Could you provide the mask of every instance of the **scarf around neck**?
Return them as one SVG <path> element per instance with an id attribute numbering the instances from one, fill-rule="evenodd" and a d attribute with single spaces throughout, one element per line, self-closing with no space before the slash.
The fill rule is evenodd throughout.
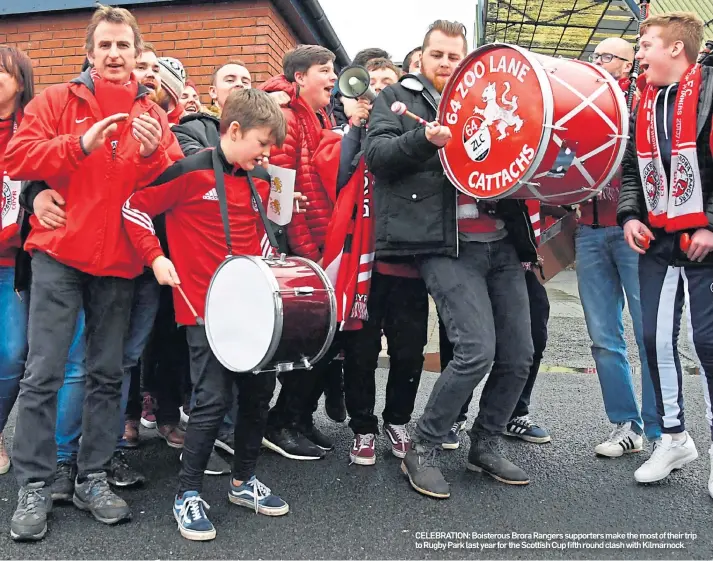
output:
<path id="1" fill-rule="evenodd" d="M 696 127 L 698 102 L 702 76 L 700 64 L 693 64 L 686 72 L 677 92 L 673 119 L 673 134 L 671 150 L 671 178 L 667 178 L 660 151 L 657 132 L 656 101 L 662 90 L 648 84 L 644 90 L 636 123 L 637 152 L 640 175 L 644 191 L 650 225 L 655 228 L 663 228 L 669 232 L 705 227 L 709 222 L 704 211 L 701 181 L 696 148 Z"/>

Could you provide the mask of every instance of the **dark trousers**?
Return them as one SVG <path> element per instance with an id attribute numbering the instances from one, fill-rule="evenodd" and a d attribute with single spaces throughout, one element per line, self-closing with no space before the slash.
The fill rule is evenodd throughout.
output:
<path id="1" fill-rule="evenodd" d="M 459 257 L 433 256 L 419 258 L 417 262 L 423 278 L 446 328 L 447 339 L 454 342 L 453 358 L 436 381 L 423 414 L 417 424 L 413 439 L 439 445 L 445 440 L 463 404 L 483 378 L 490 372 L 487 388 L 489 398 L 481 409 L 471 431 L 472 436 L 497 435 L 503 432 L 527 381 L 533 356 L 527 288 L 523 269 L 512 244 L 507 239 L 489 243 L 461 242 Z"/>
<path id="2" fill-rule="evenodd" d="M 77 459 L 79 476 L 105 471 L 116 445 L 116 430 L 120 418 L 123 348 L 128 329 L 134 286 L 133 280 L 114 277 L 96 277 L 64 265 L 42 252 L 35 252 L 32 261 L 32 280 L 28 331 L 29 349 L 25 372 L 17 402 L 18 413 L 12 454 L 15 473 L 20 486 L 35 481 L 51 482 L 55 473 L 57 458 L 55 435 L 57 412 L 57 392 L 63 383 L 66 362 L 80 310 L 84 308 L 86 325 L 86 389 L 82 419 L 82 440 Z"/>
<path id="3" fill-rule="evenodd" d="M 323 359 L 316 363 L 311 370 L 297 370 L 279 375 L 281 387 L 278 397 L 269 414 L 269 425 L 274 428 L 297 427 L 312 424 L 312 414 L 317 410 L 319 399 L 323 392 L 328 376 L 340 376 L 343 361 L 336 357 L 339 351 L 339 333 L 335 341 Z"/>
<path id="4" fill-rule="evenodd" d="M 713 267 L 689 266 L 671 266 L 674 253 L 675 236 L 657 231 L 655 240 L 645 254 L 639 257 L 639 275 L 644 344 L 655 394 L 657 410 L 663 433 L 679 433 L 686 430 L 682 386 L 682 372 L 677 345 L 684 305 L 687 313 L 689 338 L 700 366 L 707 406 L 707 417 L 710 424 L 712 418 L 710 400 L 713 390 Z M 713 424 L 710 431 L 713 438 Z"/>
<path id="5" fill-rule="evenodd" d="M 532 391 L 538 374 L 541 362 L 547 342 L 547 327 L 550 311 L 550 306 L 546 290 L 537 278 L 536 273 L 528 270 L 525 274 L 529 301 L 531 324 L 531 332 L 534 350 L 533 361 L 528 378 L 513 412 L 511 418 L 528 415 Z M 453 357 L 453 346 L 448 339 L 443 322 L 439 319 L 439 341 L 441 369 L 443 370 Z M 473 396 L 471 394 L 461 409 L 457 421 L 462 422 L 467 421 L 467 413 Z M 488 397 L 485 391 L 481 396 L 481 408 L 483 405 L 483 399 Z"/>
<path id="6" fill-rule="evenodd" d="M 203 476 L 224 416 L 231 407 L 234 399 L 234 388 L 238 390 L 238 410 L 234 435 L 234 452 L 232 475 L 236 480 L 246 480 L 253 476 L 266 426 L 270 402 L 275 388 L 276 381 L 275 372 L 247 373 L 239 374 L 227 370 L 216 358 L 209 346 L 204 326 L 188 326 L 186 330 L 191 364 L 191 377 L 194 387 L 195 404 L 191 410 L 184 443 L 182 465 L 179 475 L 179 494 L 189 490 L 201 491 Z"/>
<path id="7" fill-rule="evenodd" d="M 172 293 L 172 288 L 162 285 L 158 312 L 152 333 L 142 358 L 144 385 L 144 390 L 150 392 L 156 399 L 158 407 L 156 413 L 157 425 L 177 425 L 180 418 L 179 408 L 183 403 L 185 372 L 191 370 L 185 326 L 176 325 Z"/>
<path id="8" fill-rule="evenodd" d="M 382 326 L 387 339 L 390 364 L 386 393 L 386 404 L 382 415 L 384 424 L 405 425 L 410 421 L 420 381 L 424 358 L 423 352 L 427 339 L 428 307 L 428 294 L 423 280 L 384 275 L 373 272 L 368 302 L 368 319 L 359 330 L 342 332 L 342 339 L 345 352 L 344 369 L 345 400 L 350 419 L 349 425 L 355 434 L 378 433 L 378 420 L 374 413 L 376 394 L 375 373 L 382 344 L 381 339 Z"/>

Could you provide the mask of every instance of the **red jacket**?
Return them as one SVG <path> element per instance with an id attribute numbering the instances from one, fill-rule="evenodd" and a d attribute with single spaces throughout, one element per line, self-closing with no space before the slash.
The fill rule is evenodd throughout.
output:
<path id="1" fill-rule="evenodd" d="M 298 255 L 317 261 L 321 259 L 327 229 L 334 205 L 334 194 L 337 185 L 324 186 L 314 162 L 314 156 L 318 149 L 323 136 L 323 129 L 329 129 L 332 123 L 325 110 L 320 110 L 318 114 L 302 99 L 298 96 L 296 88 L 282 74 L 269 80 L 260 87 L 267 92 L 283 91 L 291 96 L 290 106 L 282 108 L 288 124 L 287 136 L 282 148 L 273 148 L 269 163 L 276 166 L 296 170 L 295 190 L 307 197 L 309 203 L 304 214 L 293 214 L 292 219 L 286 229 L 288 241 L 291 251 Z"/>
<path id="2" fill-rule="evenodd" d="M 163 253 L 150 218 L 165 212 L 167 237 L 171 258 L 187 297 L 200 316 L 204 316 L 206 296 L 212 276 L 227 254 L 227 247 L 215 185 L 215 177 L 212 165 L 212 148 L 192 155 L 171 166 L 150 186 L 135 193 L 125 202 L 122 212 L 125 228 L 133 245 L 148 267 Z M 244 172 L 233 168 L 219 151 L 225 172 L 225 184 L 233 255 L 261 255 L 260 240 L 264 231 Z M 176 321 L 184 325 L 196 325 L 195 319 L 179 293 L 175 290 L 174 297 Z M 254 178 L 254 184 L 264 202 L 269 195 L 270 186 L 268 182 Z"/>
<path id="3" fill-rule="evenodd" d="M 16 254 L 20 244 L 19 226 L 16 222 L 2 227 L 6 213 L 10 213 L 19 203 L 19 198 L 16 192 L 19 184 L 6 175 L 3 163 L 4 154 L 15 129 L 21 120 L 22 116 L 21 111 L 17 116 L 4 120 L 0 120 L 0 176 L 2 180 L 2 192 L 0 208 L 0 215 L 3 219 L 0 223 L 0 267 L 14 267 Z"/>
<path id="4" fill-rule="evenodd" d="M 70 82 L 48 88 L 27 105 L 22 123 L 8 146 L 5 157 L 8 174 L 16 180 L 43 180 L 66 200 L 67 226 L 53 230 L 44 229 L 34 215 L 31 219 L 31 230 L 25 246 L 26 251 L 43 251 L 64 264 L 96 276 L 136 277 L 143 269 L 140 258 L 133 249 L 122 226 L 121 206 L 134 190 L 148 184 L 175 161 L 184 157 L 169 127 L 165 112 L 147 98 L 148 90 L 140 85 L 128 118 L 119 136 L 87 156 L 80 146 L 80 137 L 95 123 L 104 117 L 94 94 L 94 85 L 88 71 Z M 139 153 L 139 142 L 132 135 L 130 122 L 146 111 L 161 123 L 163 135 L 160 145 L 151 156 L 144 158 Z"/>

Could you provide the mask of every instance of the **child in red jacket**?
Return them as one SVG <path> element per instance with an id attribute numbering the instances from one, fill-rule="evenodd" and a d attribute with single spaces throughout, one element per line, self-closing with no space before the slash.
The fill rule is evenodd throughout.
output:
<path id="1" fill-rule="evenodd" d="M 128 198 L 123 209 L 124 225 L 131 241 L 147 265 L 151 266 L 160 284 L 176 287 L 180 285 L 199 316 L 203 316 L 207 293 L 212 276 L 229 252 L 222 221 L 213 161 L 216 149 L 223 170 L 233 254 L 260 255 L 262 231 L 257 206 L 251 194 L 246 173 L 263 164 L 273 145 L 282 145 L 286 132 L 286 122 L 277 105 L 263 91 L 237 89 L 231 92 L 223 109 L 220 126 L 221 138 L 219 147 L 198 152 L 172 166 L 150 186 Z M 255 469 L 266 424 L 269 407 L 276 383 L 275 372 L 237 374 L 226 369 L 214 355 L 209 345 L 204 326 L 196 324 L 196 318 L 180 294 L 175 292 L 176 322 L 186 325 L 196 403 L 191 412 L 186 433 L 178 489 L 173 509 L 181 535 L 190 540 L 211 540 L 217 532 L 203 510 L 207 505 L 200 495 L 203 477 L 222 419 L 233 403 L 233 383 L 238 389 L 238 417 L 234 433 L 234 462 L 228 498 L 232 502 L 271 516 L 286 515 L 290 506 L 256 478 Z M 151 217 L 165 212 L 172 262 L 165 257 L 152 226 Z M 255 185 L 261 200 L 268 200 L 270 185 L 255 178 Z"/>

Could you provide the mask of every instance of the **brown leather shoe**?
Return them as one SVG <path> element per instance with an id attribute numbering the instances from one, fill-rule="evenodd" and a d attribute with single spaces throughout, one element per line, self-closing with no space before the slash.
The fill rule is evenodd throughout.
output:
<path id="1" fill-rule="evenodd" d="M 173 448 L 179 449 L 183 448 L 184 444 L 185 433 L 181 431 L 174 425 L 167 424 L 158 426 L 158 432 L 161 437 L 165 439 L 168 445 Z"/>

